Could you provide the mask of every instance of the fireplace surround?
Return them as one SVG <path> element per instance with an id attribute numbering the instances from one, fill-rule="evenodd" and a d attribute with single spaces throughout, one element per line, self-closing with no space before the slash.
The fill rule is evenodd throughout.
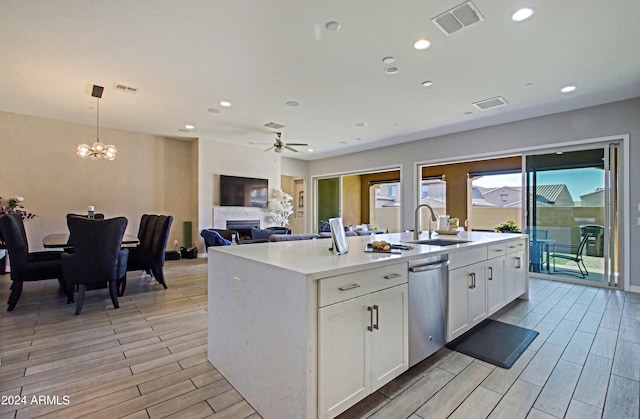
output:
<path id="1" fill-rule="evenodd" d="M 226 230 L 233 230 L 237 231 L 239 236 L 238 239 L 241 240 L 251 240 L 252 236 L 251 229 L 253 228 L 260 229 L 260 220 L 241 219 L 243 220 L 226 220 Z"/>

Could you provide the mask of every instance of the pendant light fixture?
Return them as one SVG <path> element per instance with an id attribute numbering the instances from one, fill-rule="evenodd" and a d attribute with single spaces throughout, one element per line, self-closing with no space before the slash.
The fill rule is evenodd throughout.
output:
<path id="1" fill-rule="evenodd" d="M 77 148 L 77 156 L 87 159 L 96 160 L 103 158 L 106 160 L 114 160 L 117 153 L 117 148 L 113 145 L 106 145 L 99 140 L 99 102 L 104 89 L 102 86 L 93 85 L 92 96 L 97 98 L 97 106 L 96 141 L 91 147 L 87 144 L 80 144 Z"/>

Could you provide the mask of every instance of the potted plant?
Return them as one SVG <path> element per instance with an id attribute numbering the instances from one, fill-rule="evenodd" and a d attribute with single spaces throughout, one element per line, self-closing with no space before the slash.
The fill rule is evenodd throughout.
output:
<path id="1" fill-rule="evenodd" d="M 284 227 L 289 224 L 289 216 L 293 213 L 292 196 L 288 194 L 280 189 L 274 189 L 271 194 L 271 198 L 268 203 L 269 213 L 269 218 L 279 227 Z"/>
<path id="2" fill-rule="evenodd" d="M 518 227 L 514 221 L 510 220 L 494 228 L 498 232 L 503 232 L 519 233 L 520 231 L 519 227 Z"/>

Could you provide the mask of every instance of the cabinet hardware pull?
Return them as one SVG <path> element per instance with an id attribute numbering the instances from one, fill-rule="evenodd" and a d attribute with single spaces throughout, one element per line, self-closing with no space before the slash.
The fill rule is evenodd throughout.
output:
<path id="1" fill-rule="evenodd" d="M 515 257 L 515 267 L 516 269 L 520 269 L 521 267 L 521 258 L 519 257 Z"/>
<path id="2" fill-rule="evenodd" d="M 341 291 L 345 291 L 353 289 L 360 287 L 360 284 L 355 283 L 350 285 L 339 287 L 340 292 Z"/>
<path id="3" fill-rule="evenodd" d="M 384 279 L 391 279 L 401 277 L 402 275 L 397 273 L 393 273 L 384 276 Z"/>
<path id="4" fill-rule="evenodd" d="M 375 328 L 373 329 L 379 329 L 379 306 L 375 305 L 373 307 L 376 312 L 376 318 L 375 323 L 373 327 Z"/>
<path id="5" fill-rule="evenodd" d="M 493 278 L 492 279 L 493 273 L 493 269 L 490 265 L 490 267 L 488 267 L 489 271 L 489 275 L 488 280 L 492 280 Z"/>
<path id="6" fill-rule="evenodd" d="M 471 279 L 471 285 L 469 285 L 470 290 L 475 288 L 475 273 L 470 273 L 468 274 Z"/>
<path id="7" fill-rule="evenodd" d="M 495 249 L 492 251 L 497 252 L 501 252 L 505 250 L 501 249 Z"/>
<path id="8" fill-rule="evenodd" d="M 369 311 L 370 315 L 370 323 L 368 327 L 367 328 L 368 331 L 373 331 L 373 309 L 371 306 L 367 306 L 367 310 Z"/>

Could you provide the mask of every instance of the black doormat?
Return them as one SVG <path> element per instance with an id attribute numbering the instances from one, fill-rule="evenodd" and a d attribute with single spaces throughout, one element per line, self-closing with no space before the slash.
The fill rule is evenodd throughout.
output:
<path id="1" fill-rule="evenodd" d="M 449 348 L 492 364 L 505 368 L 510 368 L 540 332 L 489 319 L 487 319 L 476 327 L 446 345 Z"/>

